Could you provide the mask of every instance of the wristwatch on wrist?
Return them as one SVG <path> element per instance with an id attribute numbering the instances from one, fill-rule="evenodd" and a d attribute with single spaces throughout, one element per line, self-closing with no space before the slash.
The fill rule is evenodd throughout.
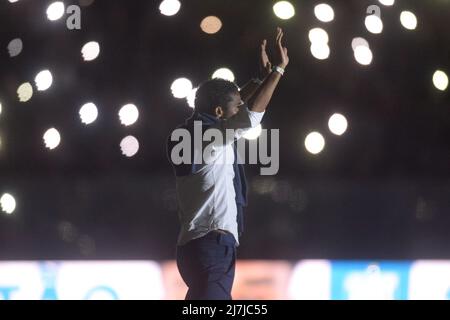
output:
<path id="1" fill-rule="evenodd" d="M 279 66 L 275 66 L 272 68 L 272 72 L 273 71 L 280 73 L 283 77 L 285 70 L 285 69 Z"/>

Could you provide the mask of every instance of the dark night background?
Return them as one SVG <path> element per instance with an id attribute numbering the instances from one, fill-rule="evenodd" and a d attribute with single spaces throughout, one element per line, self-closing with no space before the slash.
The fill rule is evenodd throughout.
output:
<path id="1" fill-rule="evenodd" d="M 184 99 L 175 99 L 170 92 L 171 83 L 178 77 L 187 77 L 196 85 L 209 77 L 219 67 L 226 66 L 233 70 L 240 86 L 255 75 L 258 59 L 258 43 L 264 38 L 273 41 L 276 25 L 283 27 L 291 61 L 263 120 L 263 128 L 280 128 L 280 172 L 275 176 L 258 177 L 258 165 L 249 166 L 250 204 L 246 212 L 246 230 L 239 249 L 240 259 L 296 259 L 313 258 L 336 259 L 450 259 L 450 101 L 448 92 L 434 89 L 431 77 L 436 69 L 450 72 L 450 0 L 397 0 L 393 7 L 381 6 L 384 29 L 381 35 L 370 34 L 363 25 L 367 6 L 378 2 L 358 0 L 325 1 L 335 9 L 335 20 L 330 23 L 318 22 L 312 11 L 318 0 L 293 1 L 297 16 L 285 22 L 276 18 L 272 10 L 273 1 L 183 0 L 180 12 L 171 18 L 161 15 L 158 9 L 160 1 L 129 0 L 96 0 L 92 5 L 82 8 L 82 30 L 67 30 L 64 19 L 54 22 L 47 21 L 45 11 L 50 1 L 24 0 L 12 5 L 5 0 L 0 3 L 0 100 L 3 106 L 0 118 L 0 193 L 9 192 L 18 200 L 14 215 L 0 214 L 0 259 L 173 259 L 178 228 L 175 182 L 165 151 L 165 139 L 191 112 Z M 49 90 L 35 93 L 29 102 L 19 103 L 16 92 L 21 82 L 32 82 L 37 72 L 48 67 L 55 80 Z M 331 57 L 323 62 L 315 59 L 309 51 L 308 30 L 322 26 L 330 36 Z M 350 41 L 357 36 L 367 38 L 374 54 L 373 64 L 365 67 L 355 63 Z M 308 153 L 303 146 L 304 137 L 313 129 L 325 134 L 326 146 L 323 152 L 315 156 Z M 136 124 L 126 128 L 120 124 L 117 114 L 121 106 L 130 102 L 138 105 L 140 116 Z M 335 112 L 343 113 L 349 121 L 349 129 L 342 137 L 332 135 L 327 128 L 328 117 Z M 120 154 L 119 141 L 130 133 L 139 139 L 140 149 L 136 156 L 128 159 Z M 77 113 L 82 104 L 93 101 L 99 109 L 98 121 L 89 126 L 82 124 Z M 63 137 L 60 146 L 51 152 L 43 146 L 42 136 L 45 129 L 57 127 Z M 88 63 L 82 61 L 80 52 L 82 45 L 91 40 L 99 41 L 101 48 L 100 58 Z M 219 33 L 207 36 L 198 25 L 207 15 L 217 15 L 224 24 Z M 410 9 L 416 14 L 419 22 L 417 30 L 409 31 L 402 27 L 398 18 L 401 11 Z M 10 58 L 5 46 L 15 37 L 23 40 L 24 50 L 18 57 Z M 67 6 L 79 1 L 64 1 Z"/>

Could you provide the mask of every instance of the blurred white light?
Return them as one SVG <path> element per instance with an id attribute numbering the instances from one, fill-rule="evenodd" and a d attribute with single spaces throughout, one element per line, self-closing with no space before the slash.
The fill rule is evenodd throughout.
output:
<path id="1" fill-rule="evenodd" d="M 61 137 L 59 133 L 55 128 L 51 128 L 46 131 L 43 137 L 45 145 L 48 149 L 54 149 L 60 144 L 61 138 Z"/>
<path id="2" fill-rule="evenodd" d="M 120 147 L 123 155 L 127 157 L 131 157 L 135 155 L 138 152 L 139 148 L 139 143 L 137 139 L 132 136 L 128 136 L 121 140 Z"/>
<path id="3" fill-rule="evenodd" d="M 292 18 L 295 14 L 295 9 L 293 5 L 289 2 L 287 1 L 280 1 L 276 3 L 275 3 L 273 7 L 273 10 L 276 16 L 281 19 L 286 20 Z"/>
<path id="4" fill-rule="evenodd" d="M 235 79 L 235 77 L 233 73 L 230 69 L 226 68 L 220 68 L 213 73 L 212 78 L 219 78 L 227 80 L 233 82 Z"/>
<path id="5" fill-rule="evenodd" d="M 193 88 L 192 83 L 189 79 L 185 78 L 178 78 L 172 83 L 171 88 L 172 95 L 176 98 L 185 98 L 189 95 Z"/>
<path id="6" fill-rule="evenodd" d="M 373 59 L 373 54 L 370 48 L 369 48 L 365 46 L 357 46 L 355 50 L 354 51 L 354 56 L 357 62 L 362 65 L 370 65 Z"/>
<path id="7" fill-rule="evenodd" d="M 330 49 L 328 45 L 329 44 L 323 43 L 313 42 L 310 47 L 311 53 L 316 59 L 320 60 L 324 60 L 328 58 L 330 54 Z"/>
<path id="8" fill-rule="evenodd" d="M 90 61 L 95 60 L 98 56 L 100 52 L 100 47 L 98 42 L 92 41 L 87 43 L 83 46 L 83 47 L 81 51 L 83 59 L 86 61 Z"/>
<path id="9" fill-rule="evenodd" d="M 7 0 L 11 3 L 14 3 L 20 1 L 18 0 Z"/>
<path id="10" fill-rule="evenodd" d="M 119 116 L 120 120 L 123 125 L 128 126 L 133 124 L 137 121 L 139 116 L 139 112 L 137 108 L 134 104 L 127 104 L 122 107 L 119 112 Z"/>
<path id="11" fill-rule="evenodd" d="M 374 34 L 379 34 L 382 32 L 383 28 L 383 23 L 382 21 L 379 17 L 374 14 L 370 15 L 368 15 L 365 20 L 365 25 L 368 31 Z"/>
<path id="12" fill-rule="evenodd" d="M 438 70 L 434 73 L 433 78 L 433 83 L 435 87 L 439 90 L 444 91 L 447 89 L 449 82 L 449 81 L 448 77 L 446 73 L 440 70 Z"/>
<path id="13" fill-rule="evenodd" d="M 17 91 L 18 97 L 20 102 L 26 102 L 31 99 L 31 98 L 33 95 L 33 88 L 31 84 L 27 82 L 20 85 Z"/>
<path id="14" fill-rule="evenodd" d="M 390 6 L 394 5 L 395 1 L 396 0 L 378 0 L 380 3 L 386 6 Z"/>
<path id="15" fill-rule="evenodd" d="M 329 118 L 328 125 L 331 132 L 336 135 L 342 135 L 347 130 L 348 124 L 347 119 L 341 114 L 335 113 Z"/>
<path id="16" fill-rule="evenodd" d="M 407 11 L 403 11 L 400 16 L 400 20 L 402 25 L 407 29 L 409 30 L 413 30 L 416 29 L 417 25 L 417 19 L 413 12 Z"/>
<path id="17" fill-rule="evenodd" d="M 10 194 L 8 193 L 4 193 L 0 199 L 0 204 L 3 212 L 4 212 L 7 214 L 12 214 L 14 211 L 16 207 L 16 201 L 14 197 Z"/>
<path id="18" fill-rule="evenodd" d="M 89 124 L 93 123 L 97 118 L 98 116 L 98 110 L 95 104 L 90 102 L 85 104 L 80 108 L 79 113 L 82 123 Z"/>
<path id="19" fill-rule="evenodd" d="M 323 22 L 331 22 L 334 18 L 334 12 L 333 8 L 330 5 L 323 3 L 315 6 L 314 11 L 315 15 L 317 19 Z"/>
<path id="20" fill-rule="evenodd" d="M 2 105 L 0 101 L 0 116 L 2 112 Z"/>
<path id="21" fill-rule="evenodd" d="M 329 38 L 328 34 L 324 29 L 320 28 L 314 28 L 309 31 L 309 39 L 311 43 L 314 43 L 327 44 L 329 40 Z"/>
<path id="22" fill-rule="evenodd" d="M 317 154 L 321 152 L 324 148 L 325 144 L 325 141 L 323 137 L 320 133 L 316 132 L 312 132 L 306 136 L 305 141 L 306 142 L 304 142 L 306 150 L 311 153 L 313 154 Z"/>
<path id="23" fill-rule="evenodd" d="M 261 134 L 262 130 L 262 127 L 260 123 L 259 125 L 246 131 L 243 137 L 248 140 L 254 140 L 258 138 Z"/>
<path id="24" fill-rule="evenodd" d="M 198 87 L 193 89 L 192 89 L 186 98 L 187 100 L 188 106 L 192 108 L 195 108 L 195 101 L 196 93 L 198 89 Z"/>
<path id="25" fill-rule="evenodd" d="M 15 57 L 19 55 L 22 52 L 23 48 L 23 43 L 21 39 L 19 38 L 17 38 L 10 41 L 7 47 L 10 57 Z"/>
<path id="26" fill-rule="evenodd" d="M 49 5 L 47 9 L 47 16 L 50 21 L 54 21 L 59 19 L 63 16 L 65 12 L 65 8 L 64 3 L 60 1 L 56 1 Z"/>
<path id="27" fill-rule="evenodd" d="M 363 38 L 359 37 L 357 37 L 352 40 L 352 46 L 353 50 L 357 50 L 355 49 L 359 46 L 364 46 L 368 48 L 370 48 L 368 41 Z"/>
<path id="28" fill-rule="evenodd" d="M 50 71 L 48 70 L 44 70 L 40 72 L 39 72 L 35 78 L 35 81 L 38 91 L 44 91 L 51 87 L 53 81 L 53 77 Z"/>
<path id="29" fill-rule="evenodd" d="M 172 16 L 176 14 L 180 10 L 181 4 L 178 0 L 166 0 L 162 1 L 159 7 L 161 14 L 168 16 Z"/>

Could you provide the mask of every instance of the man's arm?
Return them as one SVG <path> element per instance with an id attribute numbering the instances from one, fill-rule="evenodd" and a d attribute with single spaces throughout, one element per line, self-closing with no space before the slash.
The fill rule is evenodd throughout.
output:
<path id="1" fill-rule="evenodd" d="M 248 103 L 248 108 L 242 108 L 234 115 L 228 119 L 219 121 L 214 127 L 223 132 L 227 129 L 248 129 L 257 126 L 261 121 L 268 104 L 281 77 L 281 73 L 274 71 L 269 73 L 261 85 L 259 85 L 252 97 Z M 284 70 L 289 63 L 289 59 L 287 55 L 287 49 L 282 46 L 283 31 L 279 28 L 277 28 L 276 45 L 276 65 Z M 262 62 L 267 61 L 266 67 L 270 67 L 265 49 L 266 41 L 263 41 L 261 46 L 262 50 Z M 226 144 L 233 142 L 226 140 Z M 263 58 L 265 54 L 266 59 Z"/>
<path id="2" fill-rule="evenodd" d="M 256 92 L 259 87 L 262 83 L 262 81 L 258 79 L 254 78 L 248 81 L 240 90 L 241 99 L 245 102 L 247 103 Z"/>
<path id="3" fill-rule="evenodd" d="M 260 45 L 259 73 L 258 77 L 250 80 L 241 88 L 240 93 L 242 100 L 247 103 L 256 92 L 259 87 L 270 73 L 271 73 L 272 69 L 272 65 L 269 59 L 266 49 L 267 42 L 265 38 Z"/>
<path id="4" fill-rule="evenodd" d="M 248 129 L 257 126 L 261 121 L 267 106 L 281 77 L 281 73 L 274 71 L 267 76 L 263 82 L 257 89 L 255 93 L 250 100 L 247 107 L 243 107 L 234 115 L 228 119 L 219 121 L 219 122 L 211 127 L 219 130 L 223 133 L 225 133 L 227 129 Z M 283 33 L 280 27 L 277 29 L 276 46 L 277 56 L 276 60 L 277 62 L 276 66 L 282 67 L 283 71 L 289 62 L 286 48 L 282 46 L 282 42 Z M 224 145 L 233 143 L 235 136 L 228 137 L 225 135 Z M 264 43 L 264 52 L 265 50 L 265 41 Z"/>
<path id="5" fill-rule="evenodd" d="M 272 71 L 266 78 L 263 82 L 258 88 L 252 97 L 249 101 L 249 110 L 257 112 L 264 112 L 266 109 L 282 75 L 276 71 Z M 276 54 L 277 58 L 276 62 L 276 66 L 280 67 L 283 71 L 289 63 L 289 58 L 287 54 L 287 48 L 282 46 L 283 31 L 279 27 L 277 31 L 276 44 Z"/>

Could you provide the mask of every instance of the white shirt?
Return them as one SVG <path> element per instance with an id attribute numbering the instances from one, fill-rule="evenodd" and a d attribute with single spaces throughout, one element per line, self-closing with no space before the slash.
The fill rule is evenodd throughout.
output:
<path id="1" fill-rule="evenodd" d="M 181 227 L 178 239 L 178 245 L 183 245 L 191 240 L 202 237 L 211 231 L 220 229 L 230 232 L 234 237 L 239 246 L 237 219 L 237 210 L 235 198 L 235 191 L 233 182 L 234 176 L 233 164 L 234 160 L 234 152 L 233 148 L 234 138 L 240 139 L 245 131 L 258 125 L 262 120 L 264 113 L 251 111 L 246 107 L 241 107 L 237 114 L 226 120 L 222 120 L 210 128 L 216 128 L 223 132 L 227 129 L 245 129 L 240 134 L 236 134 L 231 141 L 227 141 L 222 145 L 214 146 L 214 158 L 210 159 L 209 163 L 202 165 L 200 170 L 195 173 L 184 176 L 176 177 L 176 184 L 179 208 L 179 216 Z M 222 152 L 227 160 L 225 161 L 220 157 Z"/>

